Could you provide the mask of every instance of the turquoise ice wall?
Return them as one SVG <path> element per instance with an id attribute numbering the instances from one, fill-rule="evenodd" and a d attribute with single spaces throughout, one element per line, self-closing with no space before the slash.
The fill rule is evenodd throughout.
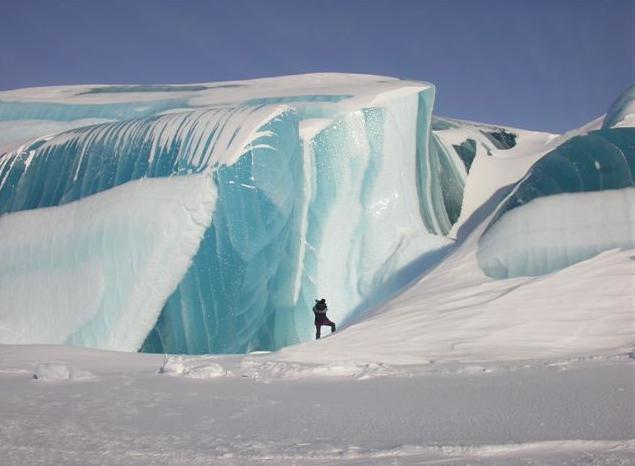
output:
<path id="1" fill-rule="evenodd" d="M 445 245 L 443 237 L 459 214 L 464 179 L 449 161 L 450 155 L 430 139 L 430 120 L 434 95 L 433 87 L 419 85 L 379 99 L 365 97 L 366 104 L 347 104 L 357 98 L 350 93 L 297 95 L 245 99 L 242 103 L 210 106 L 173 95 L 203 91 L 211 86 L 119 86 L 90 89 L 81 95 L 169 92 L 171 97 L 129 102 L 89 104 L 0 101 L 0 121 L 62 122 L 93 121 L 97 123 L 39 138 L 0 156 L 0 215 L 65 205 L 143 178 L 170 178 L 207 174 L 217 195 L 213 217 L 187 270 L 158 313 L 158 321 L 139 349 L 152 352 L 195 353 L 237 353 L 278 348 L 311 337 L 311 306 L 318 293 L 328 293 L 342 318 L 362 304 L 370 305 L 383 297 L 382 289 L 396 271 L 423 252 Z M 93 325 L 78 329 L 65 343 L 92 347 L 102 340 L 101 327 Z"/>

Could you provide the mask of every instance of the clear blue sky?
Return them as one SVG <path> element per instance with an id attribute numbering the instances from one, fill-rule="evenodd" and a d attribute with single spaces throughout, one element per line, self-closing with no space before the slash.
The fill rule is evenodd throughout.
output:
<path id="1" fill-rule="evenodd" d="M 261 0 L 175 1 L 149 0 L 67 1 L 51 0 L 0 0 L 0 89 L 63 84 L 98 83 L 178 83 L 228 80 L 322 71 L 371 73 L 430 81 L 437 85 L 436 114 L 557 132 L 574 128 L 604 112 L 617 94 L 634 82 L 635 0 L 382 0 Z"/>

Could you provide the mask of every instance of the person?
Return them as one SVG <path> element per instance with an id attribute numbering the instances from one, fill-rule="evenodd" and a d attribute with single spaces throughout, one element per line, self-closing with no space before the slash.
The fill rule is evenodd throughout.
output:
<path id="1" fill-rule="evenodd" d="M 331 333 L 335 332 L 336 328 L 335 323 L 328 319 L 326 314 L 328 310 L 325 298 L 323 298 L 319 300 L 315 299 L 316 303 L 313 309 L 314 315 L 315 315 L 316 339 L 320 339 L 321 333 L 321 326 L 331 326 Z"/>

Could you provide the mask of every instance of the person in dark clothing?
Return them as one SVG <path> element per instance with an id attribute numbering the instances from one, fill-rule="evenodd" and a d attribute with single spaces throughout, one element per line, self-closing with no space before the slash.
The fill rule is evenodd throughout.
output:
<path id="1" fill-rule="evenodd" d="M 331 333 L 335 332 L 336 328 L 335 323 L 329 320 L 326 314 L 328 309 L 326 304 L 326 300 L 323 298 L 319 300 L 314 300 L 317 302 L 313 308 L 314 315 L 315 315 L 316 339 L 320 339 L 321 333 L 321 326 L 331 326 Z"/>

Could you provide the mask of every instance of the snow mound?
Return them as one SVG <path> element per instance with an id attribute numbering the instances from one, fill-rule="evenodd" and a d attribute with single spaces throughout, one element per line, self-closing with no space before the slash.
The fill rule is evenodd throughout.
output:
<path id="1" fill-rule="evenodd" d="M 228 376 L 230 372 L 218 363 L 211 362 L 207 359 L 195 358 L 186 358 L 182 356 L 170 356 L 165 359 L 163 364 L 158 372 L 161 374 L 166 374 L 174 376 L 183 376 L 198 379 L 209 379 Z"/>
<path id="2" fill-rule="evenodd" d="M 0 343 L 42 343 L 65 344 L 132 351 L 137 351 L 155 323 L 167 298 L 186 272 L 211 219 L 215 200 L 215 192 L 210 177 L 203 175 L 184 177 L 144 179 L 134 181 L 65 205 L 16 212 L 0 216 L 0 277 Z"/>
<path id="3" fill-rule="evenodd" d="M 33 379 L 44 382 L 65 381 L 76 381 L 89 380 L 94 378 L 93 374 L 89 372 L 64 363 L 41 363 L 37 365 L 33 374 Z"/>
<path id="4" fill-rule="evenodd" d="M 196 379 L 213 379 L 223 377 L 242 377 L 268 383 L 274 380 L 296 380 L 312 378 L 342 378 L 362 380 L 387 376 L 397 376 L 407 374 L 405 369 L 374 362 L 349 360 L 332 362 L 325 364 L 297 363 L 277 360 L 270 354 L 255 355 L 251 354 L 242 358 L 231 357 L 223 359 L 219 356 L 185 356 L 179 355 L 167 356 L 157 373 Z"/>
<path id="5" fill-rule="evenodd" d="M 382 376 L 399 375 L 401 371 L 386 364 L 380 363 L 356 361 L 352 360 L 335 362 L 326 364 L 301 364 L 272 360 L 257 360 L 246 358 L 241 362 L 240 368 L 242 376 L 258 379 L 301 379 L 311 377 L 343 377 L 364 380 Z"/>
<path id="6" fill-rule="evenodd" d="M 632 350 L 635 297 L 633 293 L 634 250 L 611 250 L 548 275 L 500 280 L 490 279 L 478 271 L 473 244 L 468 243 L 449 257 L 433 271 L 394 299 L 379 308 L 374 314 L 322 340 L 308 342 L 282 349 L 276 356 L 280 361 L 307 364 L 346 362 L 352 353 L 367 360 L 396 366 L 419 365 L 435 362 L 481 363 L 487 361 L 514 361 L 597 355 L 625 354 Z M 465 274 L 460 281 L 454 280 L 458 273 Z"/>

